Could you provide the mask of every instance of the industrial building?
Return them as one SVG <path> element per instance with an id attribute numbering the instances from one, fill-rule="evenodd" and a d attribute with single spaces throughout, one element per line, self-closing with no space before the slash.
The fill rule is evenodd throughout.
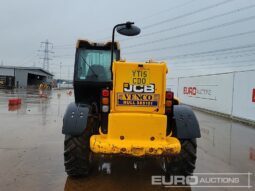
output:
<path id="1" fill-rule="evenodd" d="M 35 87 L 39 86 L 39 84 L 43 82 L 48 84 L 51 85 L 52 83 L 53 78 L 53 74 L 41 68 L 37 67 L 27 67 L 7 66 L 0 66 L 0 88 L 20 88 Z"/>

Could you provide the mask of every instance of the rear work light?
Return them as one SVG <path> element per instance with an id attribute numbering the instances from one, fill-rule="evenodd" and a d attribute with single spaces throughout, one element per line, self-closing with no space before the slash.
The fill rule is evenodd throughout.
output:
<path id="1" fill-rule="evenodd" d="M 105 112 L 109 112 L 109 106 L 107 105 L 103 105 L 102 108 L 102 112 L 107 113 Z"/>

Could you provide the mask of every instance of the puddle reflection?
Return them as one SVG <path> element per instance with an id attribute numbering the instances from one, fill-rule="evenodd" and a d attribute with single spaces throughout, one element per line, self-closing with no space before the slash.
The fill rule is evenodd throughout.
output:
<path id="1" fill-rule="evenodd" d="M 21 104 L 17 104 L 19 105 L 9 105 L 8 107 L 8 111 L 16 111 L 20 109 L 21 108 Z"/>
<path id="2" fill-rule="evenodd" d="M 198 141 L 198 147 L 209 155 L 214 157 L 223 162 L 224 166 L 222 166 L 213 170 L 215 171 L 223 169 L 229 169 L 235 172 L 255 172 L 255 161 L 253 155 L 254 154 L 253 149 L 255 145 L 255 129 L 249 126 L 223 118 L 217 117 L 200 112 L 196 112 L 200 124 L 201 132 L 202 137 Z M 197 171 L 198 173 L 200 169 L 198 167 Z M 198 160 L 199 163 L 199 157 Z"/>
<path id="3" fill-rule="evenodd" d="M 100 190 L 128 190 L 126 191 L 135 190 L 164 190 L 187 191 L 191 191 L 191 187 L 173 187 L 168 188 L 161 185 L 152 185 L 152 176 L 159 175 L 157 176 L 162 176 L 166 175 L 159 164 L 158 160 L 152 159 L 147 159 L 140 161 L 140 167 L 137 169 L 134 168 L 134 160 L 137 159 L 125 158 L 121 157 L 119 158 L 113 158 L 109 160 L 106 164 L 111 163 L 111 167 L 110 174 L 104 171 L 99 171 L 98 164 L 93 164 L 93 169 L 89 175 L 89 176 L 83 178 L 79 178 L 67 177 L 65 185 L 65 191 L 78 191 L 91 190 L 95 191 Z M 102 165 L 105 163 L 98 163 Z"/>
<path id="4" fill-rule="evenodd" d="M 4 113 L 17 114 L 18 116 L 29 115 L 42 115 L 42 122 L 45 126 L 47 117 L 53 114 L 62 117 L 63 113 L 64 113 L 68 103 L 72 102 L 74 99 L 72 94 L 72 90 L 49 90 L 44 94 L 48 96 L 41 96 L 39 89 L 18 89 L 10 90 L 0 89 L 0 113 Z M 22 103 L 19 105 L 8 105 L 9 99 L 18 98 L 22 100 Z"/>
<path id="5" fill-rule="evenodd" d="M 93 177 L 77 178 L 67 177 L 64 189 L 64 191 L 85 191 L 90 190 L 97 191 L 106 190 L 104 191 L 119 190 L 127 191 L 134 190 L 151 190 L 155 191 L 159 190 L 174 191 L 191 191 L 191 187 L 184 187 L 186 188 L 180 187 L 181 188 L 175 187 L 169 188 L 160 186 L 158 185 L 152 185 L 148 183 L 150 182 L 146 182 L 143 180 L 137 179 L 136 181 L 132 180 L 130 180 L 130 176 L 126 176 L 124 172 L 123 174 L 118 176 L 125 176 L 125 177 L 125 181 L 121 181 L 120 179 L 116 179 L 110 176 L 108 177 L 100 175 Z"/>

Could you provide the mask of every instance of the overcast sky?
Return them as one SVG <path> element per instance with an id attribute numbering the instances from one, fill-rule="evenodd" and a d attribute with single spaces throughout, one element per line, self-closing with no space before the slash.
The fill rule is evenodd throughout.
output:
<path id="1" fill-rule="evenodd" d="M 129 20 L 135 22 L 143 30 L 138 37 L 129 37 L 117 36 L 122 48 L 122 57 L 131 60 L 144 61 L 150 59 L 167 61 L 171 72 L 168 77 L 214 73 L 250 69 L 255 69 L 255 0 L 156 0 L 131 0 L 127 1 L 115 0 L 78 0 L 74 1 L 68 0 L 24 0 L 20 1 L 14 0 L 0 0 L 0 21 L 1 25 L 0 46 L 0 64 L 7 65 L 30 66 L 42 67 L 42 54 L 37 50 L 42 50 L 40 43 L 48 39 L 53 45 L 54 54 L 51 55 L 50 70 L 58 78 L 60 74 L 60 61 L 62 64 L 61 77 L 72 79 L 75 45 L 77 39 L 88 39 L 94 41 L 103 41 L 110 40 L 112 28 L 115 24 Z"/>

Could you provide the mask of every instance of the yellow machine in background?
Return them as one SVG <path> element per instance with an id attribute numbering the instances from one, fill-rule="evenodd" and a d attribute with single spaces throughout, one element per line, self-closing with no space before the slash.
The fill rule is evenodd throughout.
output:
<path id="1" fill-rule="evenodd" d="M 39 96 L 41 97 L 45 97 L 46 99 L 47 95 L 47 92 L 46 92 L 49 88 L 49 86 L 45 83 L 41 83 L 39 86 Z"/>

